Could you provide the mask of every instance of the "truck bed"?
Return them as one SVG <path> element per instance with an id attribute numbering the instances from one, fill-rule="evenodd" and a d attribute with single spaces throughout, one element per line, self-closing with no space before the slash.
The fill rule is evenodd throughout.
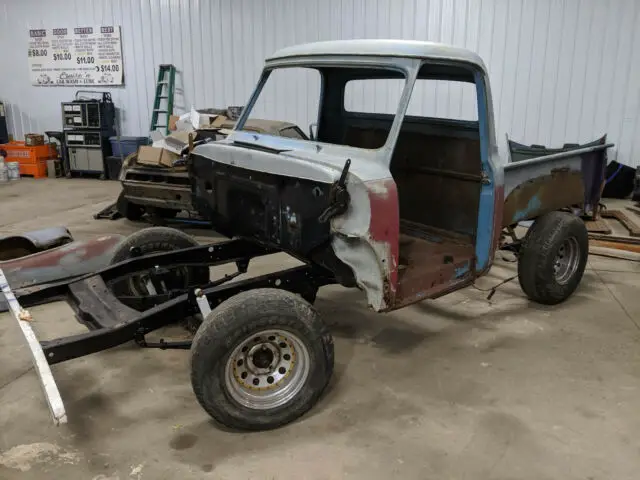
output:
<path id="1" fill-rule="evenodd" d="M 606 150 L 613 146 L 604 136 L 597 144 L 579 146 L 561 152 L 510 163 L 504 166 L 504 204 L 502 225 L 506 227 L 525 220 L 533 219 L 545 213 L 573 206 L 580 207 L 586 212 L 598 205 L 600 198 L 606 163 Z"/>

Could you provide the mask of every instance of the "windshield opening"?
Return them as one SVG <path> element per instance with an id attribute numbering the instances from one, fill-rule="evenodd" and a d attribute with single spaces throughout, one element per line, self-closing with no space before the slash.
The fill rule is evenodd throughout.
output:
<path id="1" fill-rule="evenodd" d="M 390 68 L 350 67 L 298 67 L 275 68 L 266 72 L 263 84 L 241 130 L 248 130 L 249 125 L 257 120 L 279 121 L 281 125 L 278 131 L 264 133 L 291 138 L 309 137 L 318 142 L 372 149 L 381 148 L 386 142 L 399 106 L 406 82 L 404 73 Z"/>

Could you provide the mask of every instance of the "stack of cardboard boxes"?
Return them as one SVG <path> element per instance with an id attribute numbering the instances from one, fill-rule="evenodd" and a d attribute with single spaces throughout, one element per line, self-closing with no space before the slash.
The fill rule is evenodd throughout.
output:
<path id="1" fill-rule="evenodd" d="M 223 110 L 214 109 L 200 112 L 193 109 L 189 112 L 180 116 L 172 115 L 169 120 L 169 129 L 173 132 L 166 137 L 159 131 L 151 132 L 152 146 L 141 146 L 138 151 L 136 163 L 140 165 L 167 168 L 171 168 L 178 171 L 187 169 L 183 156 L 190 150 L 189 146 L 193 144 L 197 131 L 207 130 L 219 132 L 224 135 L 230 133 L 222 128 L 224 124 L 228 126 L 230 122 L 235 122 L 243 107 L 230 107 Z"/>

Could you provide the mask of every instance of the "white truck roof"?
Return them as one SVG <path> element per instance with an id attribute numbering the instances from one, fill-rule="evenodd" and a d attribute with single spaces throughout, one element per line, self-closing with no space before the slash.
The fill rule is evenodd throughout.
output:
<path id="1" fill-rule="evenodd" d="M 342 40 L 317 42 L 297 45 L 281 49 L 268 58 L 266 62 L 288 58 L 318 56 L 349 56 L 353 55 L 364 56 L 406 57 L 415 58 L 431 58 L 466 62 L 477 66 L 486 71 L 485 65 L 479 55 L 467 49 L 433 42 L 406 40 L 380 39 L 359 39 L 355 40 Z"/>

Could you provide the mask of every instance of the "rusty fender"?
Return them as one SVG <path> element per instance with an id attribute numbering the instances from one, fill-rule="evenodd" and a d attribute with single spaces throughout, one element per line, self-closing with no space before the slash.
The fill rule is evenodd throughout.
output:
<path id="1" fill-rule="evenodd" d="M 527 181 L 519 185 L 510 192 L 504 202 L 502 221 L 503 228 L 521 221 L 535 218 L 545 213 L 577 204 L 582 204 L 584 199 L 584 185 L 581 171 L 559 170 L 552 171 L 550 175 L 541 176 Z"/>
<path id="2" fill-rule="evenodd" d="M 399 226 L 399 217 L 397 189 L 393 178 L 362 182 L 350 176 L 347 186 L 351 199 L 351 204 L 346 214 L 332 220 L 332 245 L 337 257 L 352 269 L 357 284 L 366 294 L 369 305 L 376 311 L 383 311 L 393 305 L 396 291 L 398 270 Z"/>

